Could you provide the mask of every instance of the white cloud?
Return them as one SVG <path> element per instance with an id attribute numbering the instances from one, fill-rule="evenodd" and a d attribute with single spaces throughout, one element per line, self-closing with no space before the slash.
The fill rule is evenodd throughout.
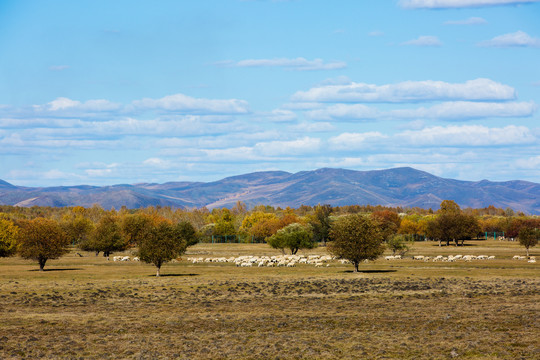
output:
<path id="1" fill-rule="evenodd" d="M 327 132 L 332 131 L 336 128 L 333 125 L 327 122 L 302 122 L 302 123 L 294 125 L 288 127 L 288 130 L 295 132 L 311 133 L 314 132 Z"/>
<path id="2" fill-rule="evenodd" d="M 83 103 L 82 102 L 63 97 L 60 97 L 48 103 L 45 109 L 53 112 L 69 110 L 82 111 L 93 112 L 112 111 L 120 109 L 122 105 L 115 103 L 111 102 L 107 100 L 101 99 L 93 100 L 89 100 Z M 44 107 L 38 106 L 37 109 L 41 109 Z"/>
<path id="3" fill-rule="evenodd" d="M 288 58 L 262 59 L 247 59 L 236 62 L 232 61 L 226 61 L 215 63 L 218 65 L 236 67 L 281 67 L 293 70 L 305 71 L 322 70 L 332 70 L 345 68 L 347 64 L 341 61 L 334 61 L 326 62 L 321 59 L 308 60 L 302 57 L 292 59 Z"/>
<path id="4" fill-rule="evenodd" d="M 527 127 L 521 126 L 510 125 L 503 128 L 490 128 L 478 125 L 468 125 L 464 126 L 432 127 L 416 131 L 405 131 L 395 136 L 395 141 L 402 141 L 410 145 L 419 146 L 472 146 L 470 147 L 483 146 L 520 145 L 532 144 L 540 140 L 535 137 Z"/>
<path id="5" fill-rule="evenodd" d="M 463 20 L 450 20 L 443 23 L 446 25 L 477 25 L 486 24 L 487 22 L 486 20 L 480 17 L 470 17 L 470 18 Z"/>
<path id="6" fill-rule="evenodd" d="M 332 149 L 339 150 L 355 150 L 360 149 L 366 146 L 366 144 L 376 142 L 387 138 L 389 137 L 379 132 L 367 132 L 365 133 L 343 133 L 337 136 L 329 138 L 328 142 Z"/>
<path id="7" fill-rule="evenodd" d="M 537 170 L 540 169 L 540 154 L 539 156 L 535 156 L 524 159 L 519 159 L 516 163 L 517 167 L 521 169 L 527 169 L 539 171 Z"/>
<path id="8" fill-rule="evenodd" d="M 265 156 L 293 156 L 315 152 L 320 148 L 321 140 L 318 138 L 305 137 L 300 139 L 288 141 L 277 141 L 261 142 L 256 144 L 253 149 L 256 153 Z"/>
<path id="9" fill-rule="evenodd" d="M 247 101 L 235 99 L 220 100 L 197 98 L 190 97 L 183 94 L 175 94 L 156 99 L 145 98 L 141 100 L 133 101 L 133 105 L 137 108 L 141 109 L 158 110 L 162 110 L 183 113 L 218 114 L 245 114 L 249 112 Z"/>
<path id="10" fill-rule="evenodd" d="M 538 106 L 533 102 L 483 102 L 461 101 L 455 101 L 453 102 L 445 102 L 429 107 L 422 107 L 411 109 L 399 109 L 387 111 L 381 111 L 375 108 L 360 104 L 337 104 L 318 109 L 305 112 L 306 118 L 318 121 L 347 121 L 381 119 L 427 119 L 452 120 L 465 120 L 494 117 L 527 117 L 532 116 Z"/>
<path id="11" fill-rule="evenodd" d="M 411 9 L 430 9 L 453 8 L 484 7 L 506 5 L 514 5 L 538 2 L 540 0 L 400 0 L 399 4 L 401 7 Z"/>
<path id="12" fill-rule="evenodd" d="M 351 105 L 347 104 L 335 104 L 322 109 L 313 110 L 306 112 L 306 117 L 313 120 L 322 120 L 326 121 L 335 120 L 351 120 L 372 119 L 377 118 L 381 115 L 378 110 L 361 104 L 355 104 Z"/>
<path id="13" fill-rule="evenodd" d="M 435 36 L 419 36 L 418 38 L 403 42 L 400 44 L 403 45 L 419 46 L 426 47 L 437 47 L 442 45 L 442 42 Z"/>
<path id="14" fill-rule="evenodd" d="M 276 109 L 268 113 L 262 113 L 260 114 L 263 118 L 272 122 L 290 122 L 296 120 L 297 116 L 294 112 L 289 110 L 283 109 Z"/>
<path id="15" fill-rule="evenodd" d="M 540 38 L 534 38 L 522 31 L 518 31 L 516 32 L 497 36 L 490 40 L 481 42 L 477 45 L 485 47 L 540 47 Z"/>
<path id="16" fill-rule="evenodd" d="M 415 109 L 393 110 L 384 115 L 396 118 L 425 118 L 447 120 L 464 120 L 477 118 L 494 117 L 524 117 L 531 116 L 537 108 L 534 102 L 519 102 L 501 103 L 456 101 L 458 102 L 446 102 L 427 108 L 423 107 Z"/>
<path id="17" fill-rule="evenodd" d="M 107 164 L 103 163 L 95 163 L 93 167 L 94 168 L 86 169 L 84 171 L 88 176 L 93 177 L 107 177 L 111 175 L 117 171 L 120 166 L 120 164 L 116 163 Z"/>
<path id="18" fill-rule="evenodd" d="M 173 165 L 170 161 L 159 158 L 150 158 L 144 161 L 143 160 L 143 165 L 158 168 L 164 169 L 169 168 Z"/>
<path id="19" fill-rule="evenodd" d="M 462 83 L 450 83 L 439 81 L 408 81 L 395 84 L 381 85 L 381 86 L 370 84 L 353 82 L 345 85 L 328 85 L 315 87 L 308 90 L 296 92 L 292 97 L 292 101 L 305 103 L 328 102 L 407 102 L 442 100 L 472 100 L 476 101 L 503 100 L 510 100 L 516 97 L 515 91 L 512 87 L 498 83 L 489 79 L 480 78 Z"/>

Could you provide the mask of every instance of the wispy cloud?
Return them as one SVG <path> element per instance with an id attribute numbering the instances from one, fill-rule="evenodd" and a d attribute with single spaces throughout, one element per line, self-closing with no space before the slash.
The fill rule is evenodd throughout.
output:
<path id="1" fill-rule="evenodd" d="M 485 118 L 516 117 L 528 117 L 533 115 L 537 107 L 534 102 L 504 102 L 500 103 L 488 102 L 458 101 L 445 102 L 429 107 L 422 107 L 411 109 L 399 109 L 387 111 L 383 111 L 361 104 L 337 104 L 314 110 L 308 111 L 305 114 L 307 118 L 312 120 L 333 121 L 347 121 L 381 119 L 435 119 L 449 121 L 462 121 L 474 119 Z"/>
<path id="2" fill-rule="evenodd" d="M 203 113 L 220 114 L 245 114 L 249 112 L 248 102 L 236 99 L 220 100 L 199 98 L 195 98 L 182 94 L 176 94 L 157 99 L 145 98 L 141 100 L 132 101 L 136 109 L 153 110 L 158 110 L 182 113 L 195 113 L 199 114 Z"/>
<path id="3" fill-rule="evenodd" d="M 515 145 L 532 144 L 540 141 L 527 127 L 511 125 L 501 128 L 490 128 L 478 125 L 463 125 L 465 126 L 431 127 L 416 131 L 405 131 L 395 136 L 410 145 L 419 146 L 463 146 L 467 147 L 490 146 Z"/>
<path id="4" fill-rule="evenodd" d="M 302 57 L 292 59 L 288 58 L 260 59 L 248 59 L 235 62 L 236 61 L 222 61 L 215 64 L 219 66 L 234 67 L 280 67 L 291 70 L 305 71 L 326 70 L 344 69 L 347 65 L 344 61 L 334 61 L 326 62 L 321 59 L 308 60 Z"/>
<path id="5" fill-rule="evenodd" d="M 393 110 L 383 115 L 401 119 L 406 118 L 418 118 L 448 120 L 465 120 L 482 118 L 513 117 L 525 117 L 532 116 L 538 106 L 533 102 L 514 102 L 504 103 L 482 102 L 473 102 L 460 101 L 456 102 L 447 102 L 438 104 L 428 108 L 423 107 L 415 109 Z"/>
<path id="6" fill-rule="evenodd" d="M 378 85 L 352 82 L 348 84 L 326 85 L 315 87 L 305 91 L 296 92 L 292 97 L 292 101 L 304 103 L 333 102 L 386 102 L 391 103 L 408 102 L 431 101 L 461 100 L 478 101 L 502 101 L 513 100 L 516 96 L 516 92 L 512 87 L 487 79 L 480 78 L 462 83 L 450 83 L 439 81 L 408 81 L 394 84 Z"/>
<path id="7" fill-rule="evenodd" d="M 443 23 L 446 25 L 478 25 L 487 24 L 486 20 L 480 17 L 470 17 L 470 18 L 462 20 L 450 20 Z"/>
<path id="8" fill-rule="evenodd" d="M 357 150 L 365 147 L 369 144 L 372 144 L 388 138 L 388 136 L 383 134 L 379 132 L 366 132 L 364 133 L 343 133 L 337 136 L 329 138 L 328 142 L 331 148 L 335 150 Z"/>
<path id="9" fill-rule="evenodd" d="M 540 47 L 540 38 L 535 38 L 522 31 L 518 31 L 516 32 L 497 36 L 489 40 L 481 42 L 477 45 L 485 47 Z"/>
<path id="10" fill-rule="evenodd" d="M 411 46 L 432 47 L 437 47 L 442 46 L 442 42 L 435 36 L 419 36 L 418 38 L 407 41 L 401 43 L 401 45 Z"/>
<path id="11" fill-rule="evenodd" d="M 380 117 L 381 113 L 377 109 L 361 104 L 356 104 L 352 105 L 348 104 L 336 104 L 320 109 L 312 110 L 306 112 L 306 118 L 313 120 L 323 120 L 321 121 L 338 120 L 344 121 L 351 120 L 361 120 L 374 119 Z"/>
<path id="12" fill-rule="evenodd" d="M 70 68 L 70 66 L 68 65 L 54 65 L 49 67 L 49 70 L 54 71 L 62 71 Z"/>
<path id="13" fill-rule="evenodd" d="M 260 113 L 259 115 L 262 119 L 267 120 L 273 122 L 289 122 L 293 121 L 297 119 L 297 115 L 293 111 L 284 109 L 276 109 L 272 111 L 267 113 Z"/>
<path id="14" fill-rule="evenodd" d="M 400 0 L 399 5 L 404 8 L 409 9 L 433 9 L 456 8 L 474 8 L 507 5 L 517 5 L 537 2 L 540 0 Z"/>
<path id="15" fill-rule="evenodd" d="M 377 37 L 384 36 L 384 32 L 376 30 L 374 31 L 372 31 L 368 33 L 368 36 L 373 37 Z"/>

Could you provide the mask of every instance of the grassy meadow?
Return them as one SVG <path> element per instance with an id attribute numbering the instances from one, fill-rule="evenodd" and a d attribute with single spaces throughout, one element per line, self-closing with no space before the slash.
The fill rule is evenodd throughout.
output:
<path id="1" fill-rule="evenodd" d="M 511 259 L 515 255 L 525 255 L 525 250 L 516 243 L 491 241 L 467 241 L 464 247 L 440 247 L 434 242 L 417 242 L 404 260 L 388 261 L 382 259 L 361 265 L 361 273 L 352 273 L 353 267 L 333 261 L 328 267 L 317 268 L 311 265 L 299 265 L 293 268 L 241 268 L 229 263 L 192 264 L 187 258 L 251 255 L 278 255 L 282 253 L 263 244 L 200 244 L 190 248 L 180 262 L 164 264 L 161 277 L 155 277 L 155 268 L 145 263 L 108 261 L 101 256 L 75 250 L 60 259 L 47 261 L 44 272 L 39 272 L 37 264 L 17 257 L 0 259 L 0 359 L 225 359 L 508 359 L 540 359 L 540 265 Z M 411 260 L 412 255 L 450 255 L 496 255 L 496 260 L 464 262 L 426 262 Z M 302 254 L 327 254 L 323 246 Z M 540 257 L 540 249 L 533 248 L 531 254 Z"/>

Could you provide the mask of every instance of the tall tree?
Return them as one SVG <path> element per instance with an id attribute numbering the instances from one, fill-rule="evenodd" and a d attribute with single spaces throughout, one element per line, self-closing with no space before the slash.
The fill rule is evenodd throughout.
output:
<path id="1" fill-rule="evenodd" d="M 138 255 L 142 261 L 155 265 L 157 269 L 156 276 L 160 276 L 160 270 L 163 264 L 178 257 L 186 251 L 187 247 L 196 243 L 196 231 L 190 223 L 186 222 L 182 222 L 175 225 L 167 221 L 164 221 L 147 229 L 144 240 L 139 245 Z"/>
<path id="2" fill-rule="evenodd" d="M 371 214 L 372 219 L 378 222 L 383 235 L 385 241 L 389 241 L 398 231 L 400 226 L 401 220 L 399 216 L 396 212 L 388 210 L 381 210 L 375 211 Z"/>
<path id="3" fill-rule="evenodd" d="M 20 223 L 21 229 L 18 238 L 18 252 L 21 257 L 27 259 L 37 260 L 41 271 L 43 271 L 46 261 L 50 259 L 56 259 L 68 252 L 69 239 L 59 224 L 54 220 L 43 218 L 37 218 L 32 220 L 22 221 Z"/>
<path id="4" fill-rule="evenodd" d="M 81 249 L 87 251 L 95 251 L 96 253 L 103 252 L 103 255 L 108 259 L 111 253 L 127 249 L 128 243 L 122 232 L 118 216 L 108 213 L 100 219 L 88 240 L 80 244 Z"/>
<path id="5" fill-rule="evenodd" d="M 62 220 L 61 225 L 64 230 L 69 238 L 73 243 L 78 244 L 85 241 L 92 232 L 94 228 L 94 223 L 89 219 L 83 216 L 82 214 L 73 212 L 73 214 L 65 216 Z"/>
<path id="6" fill-rule="evenodd" d="M 0 215 L 0 257 L 6 257 L 14 255 L 17 249 L 17 239 L 19 228 L 15 226 L 13 222 L 6 218 L 3 218 L 1 213 Z"/>
<path id="7" fill-rule="evenodd" d="M 310 226 L 297 223 L 293 223 L 279 230 L 273 235 L 267 239 L 267 242 L 271 247 L 283 250 L 285 249 L 289 249 L 293 255 L 297 253 L 299 249 L 311 249 L 316 247 L 316 243 L 313 238 L 313 233 Z"/>
<path id="8" fill-rule="evenodd" d="M 366 216 L 354 214 L 356 215 L 350 215 L 342 216 L 333 222 L 330 232 L 330 241 L 328 244 L 328 251 L 337 257 L 349 260 L 354 266 L 354 272 L 358 272 L 359 263 L 365 260 L 374 260 L 383 254 L 385 248 L 383 235 L 376 223 Z"/>
<path id="9" fill-rule="evenodd" d="M 449 245 L 450 241 L 454 241 L 456 245 L 459 245 L 458 241 L 461 240 L 461 245 L 463 245 L 465 239 L 469 239 L 477 235 L 480 231 L 480 226 L 476 217 L 472 215 L 467 215 L 462 213 L 459 207 L 455 202 L 448 200 L 444 200 L 441 205 L 438 215 L 428 222 L 426 231 L 426 235 L 431 238 L 439 240 L 439 247 L 444 240 L 447 246 Z"/>
<path id="10" fill-rule="evenodd" d="M 537 245 L 540 238 L 540 230 L 528 227 L 523 227 L 519 232 L 518 237 L 520 244 L 524 246 L 526 249 L 527 257 L 529 257 L 529 248 L 533 247 Z"/>
<path id="11" fill-rule="evenodd" d="M 319 203 L 315 208 L 313 221 L 310 221 L 311 226 L 312 225 L 314 236 L 315 241 L 324 243 L 328 240 L 330 231 L 331 223 L 330 216 L 333 210 L 332 206 L 328 204 L 320 205 Z"/>

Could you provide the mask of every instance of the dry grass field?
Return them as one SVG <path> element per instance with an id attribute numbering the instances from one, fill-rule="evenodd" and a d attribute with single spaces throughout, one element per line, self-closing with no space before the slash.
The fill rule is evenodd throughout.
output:
<path id="1" fill-rule="evenodd" d="M 47 262 L 44 272 L 39 272 L 37 264 L 17 258 L 0 259 L 0 359 L 226 359 L 540 359 L 540 265 L 511 259 L 514 254 L 524 255 L 525 251 L 515 243 L 492 241 L 472 241 L 461 247 L 439 247 L 434 243 L 416 243 L 415 248 L 404 260 L 392 261 L 379 260 L 361 265 L 361 273 L 352 273 L 352 266 L 334 262 L 328 267 L 318 268 L 308 265 L 300 265 L 294 268 L 241 268 L 228 263 L 193 264 L 184 260 L 194 256 L 200 257 L 281 254 L 265 245 L 237 244 L 203 244 L 190 248 L 182 261 L 164 265 L 161 277 L 156 279 L 154 266 L 133 262 L 113 262 L 86 252 L 80 258 L 74 251 L 61 259 Z M 451 263 L 413 261 L 410 255 L 428 255 L 451 254 L 496 255 L 496 260 Z M 306 253 L 323 254 L 327 251 L 322 247 Z M 540 256 L 539 249 L 534 248 L 531 255 Z"/>

